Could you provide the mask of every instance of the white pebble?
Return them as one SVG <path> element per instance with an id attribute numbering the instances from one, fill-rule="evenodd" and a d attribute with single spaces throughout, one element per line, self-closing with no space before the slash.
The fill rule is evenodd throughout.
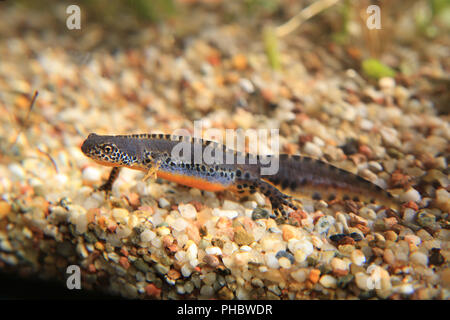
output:
<path id="1" fill-rule="evenodd" d="M 213 246 L 215 247 L 209 247 L 205 249 L 205 252 L 210 255 L 222 255 L 222 251 L 219 247 Z"/>
<path id="2" fill-rule="evenodd" d="M 301 240 L 295 239 L 290 239 L 288 242 L 288 247 L 291 252 L 295 252 L 299 250 L 300 250 L 307 256 L 308 256 L 313 253 L 314 249 L 314 248 L 311 242 L 305 239 Z"/>
<path id="3" fill-rule="evenodd" d="M 26 176 L 26 173 L 24 169 L 19 165 L 15 163 L 8 165 L 8 168 L 11 173 L 12 173 L 15 178 L 22 179 Z"/>
<path id="4" fill-rule="evenodd" d="M 373 289 L 370 285 L 372 282 L 369 276 L 366 274 L 362 272 L 359 272 L 355 274 L 355 280 L 356 284 L 360 289 L 365 290 Z"/>
<path id="5" fill-rule="evenodd" d="M 280 257 L 282 258 L 278 259 L 278 262 L 281 268 L 288 269 L 290 268 L 292 264 L 291 264 L 290 260 L 286 257 Z"/>
<path id="6" fill-rule="evenodd" d="M 343 271 L 348 270 L 349 265 L 344 260 L 337 258 L 333 258 L 331 261 L 331 265 L 333 270 L 336 271 L 340 270 Z"/>
<path id="7" fill-rule="evenodd" d="M 170 206 L 170 202 L 165 198 L 160 198 L 159 201 L 159 206 L 162 208 L 166 208 Z"/>
<path id="8" fill-rule="evenodd" d="M 82 173 L 82 179 L 89 182 L 96 182 L 101 180 L 101 171 L 95 167 L 93 167 L 89 166 L 84 169 Z"/>
<path id="9" fill-rule="evenodd" d="M 225 217 L 231 219 L 233 219 L 237 217 L 238 216 L 238 212 L 235 210 L 222 210 L 214 207 L 212 215 L 220 217 Z"/>
<path id="10" fill-rule="evenodd" d="M 334 225 L 335 221 L 335 218 L 331 216 L 322 216 L 322 217 L 318 219 L 316 223 L 314 228 L 316 232 L 320 234 L 323 233 L 327 233 L 331 226 Z"/>
<path id="11" fill-rule="evenodd" d="M 399 293 L 408 295 L 413 293 L 414 291 L 414 286 L 413 288 L 412 284 L 404 284 L 399 286 L 398 286 L 394 288 L 394 291 Z"/>
<path id="12" fill-rule="evenodd" d="M 404 236 L 404 240 L 411 244 L 416 245 L 414 246 L 419 246 L 421 243 L 421 239 L 420 237 L 413 234 L 409 234 Z"/>
<path id="13" fill-rule="evenodd" d="M 382 171 L 383 169 L 382 165 L 379 163 L 375 161 L 370 161 L 368 164 L 369 169 L 374 172 L 377 173 Z"/>
<path id="14" fill-rule="evenodd" d="M 154 239 L 156 235 L 154 232 L 148 229 L 146 229 L 140 234 L 140 238 L 142 242 L 148 242 Z"/>
<path id="15" fill-rule="evenodd" d="M 304 147 L 304 151 L 305 153 L 315 157 L 320 158 L 323 154 L 321 149 L 320 148 L 320 147 L 313 143 L 308 141 L 305 145 Z"/>
<path id="16" fill-rule="evenodd" d="M 337 279 L 330 275 L 324 275 L 319 279 L 320 284 L 326 288 L 336 288 L 337 284 Z"/>
<path id="17" fill-rule="evenodd" d="M 178 209 L 182 217 L 188 219 L 195 219 L 197 215 L 197 211 L 195 207 L 191 204 L 187 204 L 185 205 L 180 205 L 179 204 Z"/>
<path id="18" fill-rule="evenodd" d="M 222 206 L 223 210 L 237 210 L 241 208 L 241 205 L 235 202 L 228 200 L 224 200 L 223 204 Z"/>
<path id="19" fill-rule="evenodd" d="M 265 259 L 267 267 L 274 269 L 278 269 L 280 266 L 277 258 L 276 257 L 275 253 L 271 252 L 265 254 Z"/>
<path id="20" fill-rule="evenodd" d="M 174 221 L 171 225 L 175 231 L 181 231 L 185 230 L 188 225 L 188 222 L 182 218 L 181 218 L 174 220 Z"/>
<path id="21" fill-rule="evenodd" d="M 181 272 L 184 277 L 189 277 L 191 275 L 192 271 L 191 266 L 190 268 L 189 264 L 184 264 L 182 268 L 181 267 Z"/>
<path id="22" fill-rule="evenodd" d="M 298 282 L 301 283 L 305 281 L 306 281 L 308 273 L 304 269 L 300 269 L 296 271 L 291 273 L 292 278 Z"/>
<path id="23" fill-rule="evenodd" d="M 112 211 L 112 215 L 114 219 L 118 222 L 125 224 L 129 223 L 128 222 L 129 217 L 129 213 L 126 209 L 120 208 L 114 208 Z"/>
<path id="24" fill-rule="evenodd" d="M 411 187 L 404 193 L 400 196 L 400 200 L 403 202 L 407 202 L 412 201 L 417 203 L 421 201 L 421 196 L 419 192 L 413 188 Z"/>
<path id="25" fill-rule="evenodd" d="M 162 242 L 160 238 L 157 237 L 151 240 L 152 247 L 153 246 L 157 248 L 160 248 L 162 246 Z"/>
<path id="26" fill-rule="evenodd" d="M 177 261 L 182 262 L 185 260 L 186 256 L 186 252 L 180 250 L 175 253 L 175 258 Z"/>
<path id="27" fill-rule="evenodd" d="M 410 255 L 410 260 L 414 263 L 419 265 L 426 266 L 428 265 L 428 256 L 421 252 L 417 251 Z"/>
<path id="28" fill-rule="evenodd" d="M 374 125 L 372 121 L 366 119 L 362 119 L 359 124 L 360 128 L 363 130 L 368 131 L 372 130 L 372 129 Z"/>
<path id="29" fill-rule="evenodd" d="M 248 245 L 244 245 L 240 247 L 240 250 L 246 252 L 250 252 L 252 250 L 251 247 L 247 246 Z"/>
<path id="30" fill-rule="evenodd" d="M 69 222 L 70 222 L 76 226 L 76 231 L 81 234 L 87 231 L 87 227 L 88 223 L 86 215 L 86 211 L 83 207 L 76 205 L 73 205 L 69 206 L 69 218 L 68 216 Z"/>
<path id="31" fill-rule="evenodd" d="M 197 245 L 194 243 L 192 243 L 188 248 L 187 253 L 187 257 L 190 261 L 197 258 L 198 250 Z"/>
<path id="32" fill-rule="evenodd" d="M 239 81 L 239 84 L 241 88 L 245 91 L 250 94 L 254 92 L 254 87 L 251 81 L 245 78 L 241 78 Z"/>
<path id="33" fill-rule="evenodd" d="M 357 249 L 351 253 L 351 259 L 354 264 L 360 266 L 364 264 L 366 260 L 365 256 L 364 256 L 363 252 Z"/>
<path id="34" fill-rule="evenodd" d="M 394 79 L 390 77 L 384 77 L 380 79 L 379 80 L 379 84 L 380 88 L 385 89 L 391 89 L 395 87 L 395 83 L 396 84 Z"/>

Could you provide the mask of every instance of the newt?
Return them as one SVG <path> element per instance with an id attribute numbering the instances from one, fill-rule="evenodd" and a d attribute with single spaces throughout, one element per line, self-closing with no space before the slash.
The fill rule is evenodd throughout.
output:
<path id="1" fill-rule="evenodd" d="M 146 172 L 145 178 L 159 178 L 202 190 L 217 192 L 228 190 L 241 195 L 253 194 L 258 191 L 268 197 L 275 213 L 286 214 L 285 208 L 297 209 L 293 202 L 297 197 L 308 196 L 315 200 L 341 201 L 346 200 L 369 202 L 377 202 L 397 210 L 400 208 L 396 198 L 379 186 L 359 176 L 320 160 L 305 156 L 281 154 L 277 157 L 273 156 L 272 160 L 279 161 L 278 171 L 274 174 L 263 174 L 261 168 L 267 165 L 267 156 L 253 155 L 232 150 L 216 142 L 191 137 L 166 134 L 99 135 L 91 133 L 81 146 L 82 153 L 102 165 L 113 167 L 108 179 L 99 189 L 109 192 L 122 167 L 139 170 Z M 196 160 L 195 153 L 203 153 L 209 151 L 215 161 Z M 180 143 L 185 147 L 186 154 L 173 152 Z"/>

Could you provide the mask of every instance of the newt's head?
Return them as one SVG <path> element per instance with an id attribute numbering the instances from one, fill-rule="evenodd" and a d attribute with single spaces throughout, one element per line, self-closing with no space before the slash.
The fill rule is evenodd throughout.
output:
<path id="1" fill-rule="evenodd" d="M 82 152 L 88 157 L 98 162 L 103 165 L 114 166 L 127 166 L 131 165 L 137 161 L 135 146 L 128 140 L 122 136 L 104 136 L 91 133 L 83 143 L 81 147 Z"/>

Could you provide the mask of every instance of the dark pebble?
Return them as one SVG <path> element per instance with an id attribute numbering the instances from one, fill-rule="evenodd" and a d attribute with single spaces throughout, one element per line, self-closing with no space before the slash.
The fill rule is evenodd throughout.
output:
<path id="1" fill-rule="evenodd" d="M 355 241 L 359 241 L 363 240 L 363 237 L 359 234 L 360 233 L 354 232 L 349 235 L 349 236 L 355 240 Z"/>
<path id="2" fill-rule="evenodd" d="M 347 139 L 346 143 L 338 148 L 341 148 L 346 155 L 352 155 L 357 153 L 359 149 L 359 144 L 357 140 L 352 138 L 348 139 Z"/>
<path id="3" fill-rule="evenodd" d="M 335 234 L 331 236 L 330 235 L 329 239 L 334 242 L 336 242 L 336 243 L 341 241 L 342 239 L 346 237 L 346 235 L 344 234 Z"/>
<path id="4" fill-rule="evenodd" d="M 445 261 L 445 259 L 441 253 L 439 248 L 432 248 L 429 257 L 429 266 L 431 265 L 438 266 L 442 265 Z"/>
<path id="5" fill-rule="evenodd" d="M 282 258 L 280 257 L 285 257 L 289 259 L 292 264 L 294 264 L 295 260 L 293 255 L 290 253 L 286 251 L 282 250 L 281 250 L 277 252 L 276 257 L 278 259 Z"/>
<path id="6" fill-rule="evenodd" d="M 269 216 L 269 212 L 267 210 L 260 208 L 255 208 L 252 213 L 252 219 L 255 220 L 261 219 L 265 219 Z"/>

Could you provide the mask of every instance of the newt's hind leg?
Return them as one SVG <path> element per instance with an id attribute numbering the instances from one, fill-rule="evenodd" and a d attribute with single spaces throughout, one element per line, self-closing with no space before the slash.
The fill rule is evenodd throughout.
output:
<path id="1" fill-rule="evenodd" d="M 242 193 L 246 191 L 253 193 L 259 190 L 262 193 L 270 200 L 274 213 L 281 214 L 284 216 L 288 215 L 284 209 L 285 206 L 295 210 L 299 209 L 290 201 L 291 197 L 283 193 L 272 185 L 264 181 L 255 179 L 250 181 L 237 181 L 238 185 L 238 193 Z"/>
<path id="2" fill-rule="evenodd" d="M 100 186 L 97 190 L 101 191 L 105 191 L 106 195 L 107 195 L 111 192 L 113 183 L 117 179 L 120 172 L 121 167 L 113 167 L 111 171 L 108 179 L 104 184 Z"/>

